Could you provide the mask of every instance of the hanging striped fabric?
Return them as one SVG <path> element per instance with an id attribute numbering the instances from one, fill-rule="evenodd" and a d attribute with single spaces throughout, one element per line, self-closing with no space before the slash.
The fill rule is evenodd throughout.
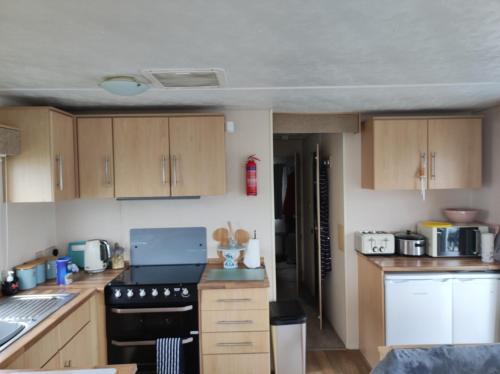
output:
<path id="1" fill-rule="evenodd" d="M 159 338 L 156 342 L 156 350 L 157 372 L 159 374 L 184 374 L 183 361 L 183 350 L 182 346 L 183 346 L 181 338 Z"/>
<path id="2" fill-rule="evenodd" d="M 332 269 L 331 248 L 331 243 L 329 219 L 329 182 L 328 173 L 329 165 L 324 162 L 320 163 L 319 179 L 320 201 L 320 230 L 321 252 L 321 278 L 325 279 L 328 273 L 330 273 Z"/>

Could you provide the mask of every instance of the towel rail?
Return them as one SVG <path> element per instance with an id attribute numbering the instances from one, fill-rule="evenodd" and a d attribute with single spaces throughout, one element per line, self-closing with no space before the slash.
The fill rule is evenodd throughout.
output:
<path id="1" fill-rule="evenodd" d="M 142 346 L 151 346 L 156 345 L 156 340 L 152 340 L 132 341 L 120 341 L 112 340 L 111 343 L 112 345 L 120 347 Z M 194 340 L 192 336 L 188 338 L 182 340 L 182 344 L 188 344 L 193 342 Z"/>

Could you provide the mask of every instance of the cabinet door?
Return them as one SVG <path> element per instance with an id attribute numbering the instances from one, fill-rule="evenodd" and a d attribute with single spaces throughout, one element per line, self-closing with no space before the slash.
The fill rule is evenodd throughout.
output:
<path id="1" fill-rule="evenodd" d="M 50 111 L 51 125 L 51 150 L 53 166 L 54 186 L 54 200 L 74 199 L 76 195 L 75 152 L 74 141 L 74 122 L 73 117 L 65 115 L 60 112 Z"/>
<path id="2" fill-rule="evenodd" d="M 77 121 L 78 145 L 78 153 L 80 197 L 85 198 L 110 198 L 114 197 L 113 148 L 112 118 L 79 118 Z"/>
<path id="3" fill-rule="evenodd" d="M 56 370 L 61 368 L 61 361 L 60 354 L 58 353 L 52 357 L 42 368 L 42 369 L 47 370 Z"/>
<path id="4" fill-rule="evenodd" d="M 498 341 L 500 337 L 499 315 L 499 288 L 500 280 L 495 278 L 489 279 L 474 279 L 473 276 L 463 276 L 453 280 L 453 344 L 464 344 L 493 343 Z"/>
<path id="5" fill-rule="evenodd" d="M 386 332 L 386 345 L 446 344 L 452 344 L 452 279 L 430 276 L 426 279 L 402 279 L 404 278 L 385 280 L 385 310 Z"/>
<path id="6" fill-rule="evenodd" d="M 170 195 L 169 154 L 169 119 L 161 117 L 153 117 L 149 118 L 113 118 L 114 154 L 115 182 L 115 194 L 116 198 L 125 197 L 158 197 Z"/>
<path id="7" fill-rule="evenodd" d="M 87 324 L 79 333 L 72 338 L 66 346 L 59 351 L 61 366 L 65 368 L 89 368 L 97 365 L 97 361 L 96 359 L 97 355 L 96 351 L 97 347 L 92 338 L 92 333 L 90 324 Z"/>
<path id="8" fill-rule="evenodd" d="M 421 166 L 425 167 L 427 152 L 427 119 L 392 119 L 388 120 L 374 120 L 373 125 L 373 189 L 388 189 L 411 190 L 420 188 L 419 169 Z"/>
<path id="9" fill-rule="evenodd" d="M 225 167 L 225 144 L 224 117 L 218 116 L 211 117 L 182 117 L 170 119 L 170 156 L 172 175 L 172 196 L 190 196 L 219 195 L 225 193 L 226 172 Z"/>
<path id="10" fill-rule="evenodd" d="M 482 184 L 482 120 L 477 118 L 466 118 L 462 119 L 429 119 L 429 189 L 470 188 L 480 188 Z"/>

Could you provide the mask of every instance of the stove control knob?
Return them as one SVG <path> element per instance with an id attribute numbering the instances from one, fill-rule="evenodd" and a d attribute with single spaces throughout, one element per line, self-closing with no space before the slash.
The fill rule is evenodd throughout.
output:
<path id="1" fill-rule="evenodd" d="M 373 248 L 372 246 L 372 252 L 377 252 L 378 251 L 378 247 L 374 246 Z"/>
<path id="2" fill-rule="evenodd" d="M 132 298 L 134 295 L 134 293 L 132 289 L 128 289 L 127 292 L 127 296 L 128 298 Z"/>
<path id="3" fill-rule="evenodd" d="M 166 288 L 164 290 L 164 296 L 166 297 L 170 296 L 171 292 L 170 293 L 170 289 Z"/>
<path id="4" fill-rule="evenodd" d="M 116 298 L 120 298 L 121 296 L 121 291 L 119 289 L 115 289 L 117 290 L 114 290 L 114 297 Z"/>
<path id="5" fill-rule="evenodd" d="M 183 297 L 189 297 L 190 295 L 189 290 L 186 288 L 182 288 L 181 295 Z"/>
<path id="6" fill-rule="evenodd" d="M 158 291 L 155 287 L 153 290 L 152 288 L 151 295 L 153 297 L 157 297 L 158 295 Z"/>
<path id="7" fill-rule="evenodd" d="M 382 252 L 380 253 L 384 252 L 385 248 L 382 246 L 379 247 L 379 252 Z"/>
<path id="8" fill-rule="evenodd" d="M 146 296 L 146 291 L 144 289 L 140 289 L 139 292 L 139 296 L 142 298 Z"/>

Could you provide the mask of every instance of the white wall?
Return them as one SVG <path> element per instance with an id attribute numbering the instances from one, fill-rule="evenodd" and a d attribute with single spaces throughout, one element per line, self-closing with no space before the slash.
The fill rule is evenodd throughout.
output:
<path id="1" fill-rule="evenodd" d="M 473 206 L 473 197 L 482 192 L 465 190 L 451 190 L 429 191 L 427 201 L 422 201 L 418 192 L 414 191 L 379 191 L 365 190 L 361 188 L 361 134 L 344 134 L 344 194 L 346 247 L 345 252 L 346 294 L 346 325 L 347 329 L 346 342 L 347 348 L 352 349 L 358 348 L 358 320 L 357 259 L 354 247 L 354 232 L 365 229 L 396 231 L 415 228 L 418 221 L 429 219 L 443 219 L 441 212 L 442 208 L 459 206 L 464 207 Z"/>
<path id="2" fill-rule="evenodd" d="M 485 112 L 483 139 L 483 173 L 484 187 L 479 194 L 475 195 L 474 202 L 478 208 L 482 209 L 481 219 L 489 223 L 500 224 L 500 105 Z"/>
<path id="3" fill-rule="evenodd" d="M 3 254 L 2 264 L 2 270 L 9 268 L 35 258 L 35 253 L 53 246 L 56 242 L 55 211 L 55 207 L 53 203 L 11 203 L 5 204 L 6 218 L 6 249 Z"/>
<path id="4" fill-rule="evenodd" d="M 163 200 L 117 201 L 109 199 L 99 200 L 78 200 L 56 203 L 57 244 L 65 247 L 70 241 L 100 238 L 117 241 L 127 249 L 129 248 L 129 232 L 130 228 L 201 226 L 207 227 L 209 238 L 209 257 L 216 257 L 216 244 L 210 236 L 215 229 L 226 225 L 228 220 L 232 221 L 234 227 L 253 231 L 257 230 L 270 279 L 274 280 L 274 255 L 272 167 L 272 116 L 270 111 L 230 111 L 225 113 L 226 119 L 236 122 L 236 133 L 226 135 L 227 175 L 227 193 L 222 196 L 203 197 L 199 199 L 187 200 Z M 262 160 L 258 164 L 258 197 L 247 197 L 245 193 L 245 179 L 244 168 L 247 156 L 255 154 Z M 272 282 L 272 296 L 275 297 L 274 282 Z"/>

